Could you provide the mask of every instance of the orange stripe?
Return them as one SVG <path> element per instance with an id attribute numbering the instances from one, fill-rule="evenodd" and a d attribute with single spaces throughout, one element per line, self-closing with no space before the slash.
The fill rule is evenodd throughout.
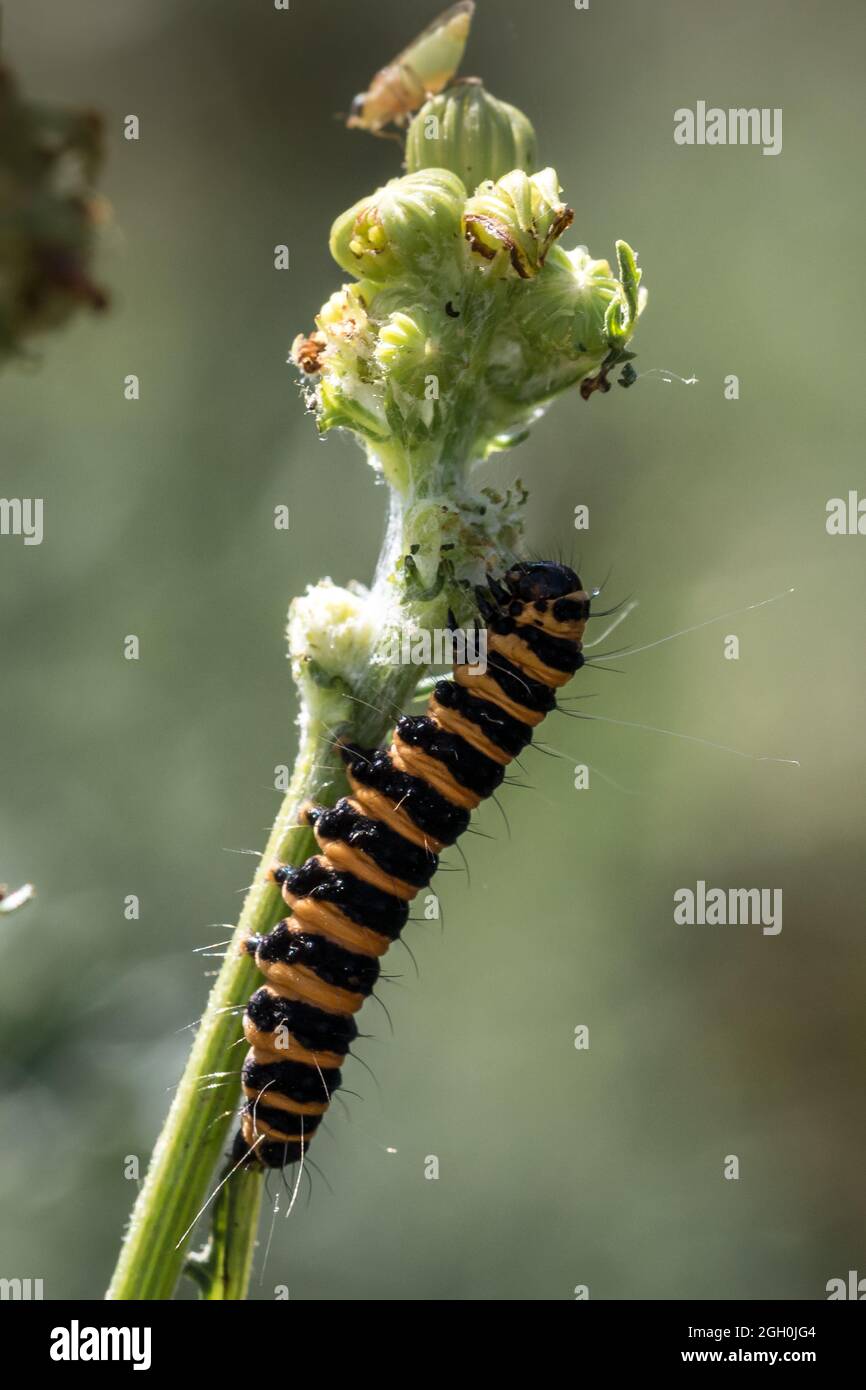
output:
<path id="1" fill-rule="evenodd" d="M 588 620 L 583 619 L 560 623 L 548 619 L 548 614 L 536 614 L 527 610 L 521 617 L 516 620 L 518 626 L 531 626 L 552 637 L 571 642 L 578 642 L 582 640 Z"/>
<path id="2" fill-rule="evenodd" d="M 385 872 L 364 852 L 342 841 L 324 839 L 316 831 L 316 839 L 330 865 L 338 871 L 350 872 L 363 881 L 390 895 L 408 901 L 415 897 L 419 889 Z"/>
<path id="3" fill-rule="evenodd" d="M 461 786 L 437 760 L 422 750 L 414 748 L 404 743 L 396 734 L 389 751 L 395 767 L 412 775 L 420 777 L 453 804 L 470 810 L 476 808 L 482 800 L 481 796 Z"/>
<path id="4" fill-rule="evenodd" d="M 245 1142 L 250 1148 L 261 1147 L 255 1142 L 263 1137 L 285 1142 L 303 1142 L 306 1148 L 313 1135 L 285 1134 L 272 1128 L 257 1117 L 254 1127 L 252 1116 L 246 1112 L 242 1117 L 241 1128 Z"/>
<path id="5" fill-rule="evenodd" d="M 281 987 L 280 991 L 285 997 L 298 999 L 337 1014 L 348 1014 L 356 1012 L 363 1004 L 365 996 L 323 982 L 307 967 L 302 965 L 294 966 L 281 962 L 268 962 L 261 959 L 259 951 L 256 956 L 256 963 L 261 973 L 274 984 Z"/>
<path id="6" fill-rule="evenodd" d="M 322 1102 L 297 1102 L 275 1091 L 273 1087 L 257 1090 L 244 1084 L 242 1088 L 245 1096 L 249 1099 L 269 1108 L 278 1109 L 292 1115 L 305 1115 L 310 1116 L 324 1114 L 330 1103 L 329 1099 Z"/>
<path id="7" fill-rule="evenodd" d="M 508 660 L 524 672 L 529 677 L 550 687 L 557 688 L 571 680 L 573 673 L 557 670 L 544 664 L 524 641 L 515 633 L 504 636 L 492 632 L 489 638 L 488 647 Z"/>
<path id="8" fill-rule="evenodd" d="M 458 712 L 442 706 L 432 695 L 427 708 L 427 713 L 443 730 L 459 735 L 474 748 L 502 766 L 507 766 L 512 760 L 510 755 L 506 753 L 464 716 Z"/>
<path id="9" fill-rule="evenodd" d="M 333 1052 L 312 1052 L 301 1045 L 291 1032 L 287 1030 L 283 1032 L 264 1032 L 258 1029 L 245 1013 L 243 1021 L 244 1034 L 253 1051 L 255 1062 L 262 1064 L 268 1064 L 275 1061 L 293 1061 L 324 1069 L 341 1067 L 346 1055 Z M 281 1039 L 278 1045 L 276 1038 Z"/>
<path id="10" fill-rule="evenodd" d="M 533 727 L 541 723 L 545 717 L 544 713 L 526 708 L 511 700 L 489 675 L 472 675 L 466 666 L 456 666 L 454 670 L 454 680 L 477 697 L 494 704 L 513 717 Z"/>
<path id="11" fill-rule="evenodd" d="M 569 640 L 580 641 L 585 631 L 587 619 L 556 620 L 553 614 L 554 605 L 560 600 L 548 600 L 549 607 L 542 613 L 536 610 L 532 602 L 524 603 L 522 614 L 515 620 L 519 623 L 529 623 L 541 629 L 549 635 Z M 565 596 L 568 601 L 589 602 L 591 597 L 586 591 L 580 590 Z"/>
<path id="12" fill-rule="evenodd" d="M 349 804 L 362 813 L 376 820 L 380 820 L 415 845 L 438 854 L 445 848 L 444 843 L 422 831 L 401 808 L 399 804 L 394 805 L 382 794 L 359 783 L 349 770 L 348 778 L 353 794 Z"/>
<path id="13" fill-rule="evenodd" d="M 356 923 L 342 913 L 335 905 L 322 901 L 299 897 L 284 890 L 284 899 L 292 908 L 294 915 L 309 931 L 320 934 L 357 953 L 377 957 L 383 955 L 390 944 L 389 939 L 371 929 Z"/>

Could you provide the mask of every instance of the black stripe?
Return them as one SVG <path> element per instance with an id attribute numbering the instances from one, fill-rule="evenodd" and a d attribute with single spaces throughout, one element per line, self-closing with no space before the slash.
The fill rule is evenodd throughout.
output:
<path id="1" fill-rule="evenodd" d="M 239 1128 L 234 1137 L 229 1159 L 231 1165 L 239 1164 L 243 1159 L 247 1158 L 252 1162 L 255 1158 L 255 1154 L 247 1144 L 242 1132 Z"/>
<path id="2" fill-rule="evenodd" d="M 257 1144 L 255 1157 L 267 1168 L 288 1168 L 289 1163 L 299 1163 L 303 1156 L 305 1144 L 282 1144 L 277 1140 L 265 1140 L 263 1144 Z"/>
<path id="3" fill-rule="evenodd" d="M 546 714 L 556 708 L 555 692 L 547 685 L 526 675 L 515 665 L 499 653 L 492 653 L 488 656 L 487 673 L 511 701 L 533 711 Z"/>
<path id="4" fill-rule="evenodd" d="M 293 1061 L 266 1063 L 257 1063 L 249 1057 L 242 1067 L 242 1083 L 257 1093 L 265 1092 L 265 1096 L 273 1092 L 299 1103 L 319 1102 L 328 1103 L 331 1094 L 341 1085 L 341 1071 L 335 1068 L 320 1069 L 315 1066 Z"/>
<path id="5" fill-rule="evenodd" d="M 308 967 L 324 983 L 367 996 L 371 992 L 378 978 L 380 968 L 378 958 L 352 952 L 320 935 L 292 929 L 288 921 L 284 920 L 278 924 L 270 934 L 260 939 L 257 953 L 261 960 Z"/>
<path id="6" fill-rule="evenodd" d="M 380 749 L 367 752 L 350 745 L 343 745 L 340 752 L 359 785 L 376 790 L 394 805 L 398 805 L 418 829 L 446 845 L 453 844 L 468 827 L 470 816 L 466 809 L 455 806 L 422 779 L 393 768 L 388 750 Z"/>
<path id="7" fill-rule="evenodd" d="M 333 1014 L 304 1002 L 280 997 L 264 986 L 255 992 L 248 1003 L 246 1013 L 256 1028 L 266 1033 L 272 1033 L 284 1026 L 302 1046 L 313 1052 L 345 1053 L 357 1036 L 358 1028 L 353 1016 Z"/>
<path id="8" fill-rule="evenodd" d="M 491 796 L 501 783 L 505 774 L 503 766 L 474 748 L 463 738 L 441 729 L 430 716 L 402 716 L 395 726 L 400 737 L 407 745 L 421 749 L 448 770 L 457 783 L 484 798 Z"/>
<path id="9" fill-rule="evenodd" d="M 281 1169 L 286 1166 L 299 1162 L 302 1158 L 306 1145 L 299 1143 L 281 1143 L 277 1141 L 264 1141 L 255 1147 L 255 1156 L 264 1166 L 275 1169 Z"/>
<path id="10" fill-rule="evenodd" d="M 325 1115 L 299 1115 L 271 1106 L 267 1106 L 260 1101 L 249 1100 L 243 1109 L 263 1125 L 277 1129 L 284 1133 L 300 1135 L 303 1130 L 305 1141 L 315 1132 Z M 273 1143 L 282 1143 L 278 1140 L 272 1140 Z M 269 1095 L 274 1088 L 264 1094 Z"/>
<path id="11" fill-rule="evenodd" d="M 248 1146 L 240 1129 L 235 1136 L 231 1152 L 231 1162 L 233 1166 L 240 1163 L 246 1158 L 251 1165 L 258 1163 L 268 1168 L 279 1169 L 300 1160 L 306 1144 L 264 1140 L 252 1146 Z M 250 1110 L 251 1106 L 245 1106 L 244 1110 Z"/>
<path id="12" fill-rule="evenodd" d="M 532 727 L 508 714 L 498 706 L 473 694 L 471 688 L 461 686 L 450 680 L 442 680 L 437 682 L 433 692 L 436 699 L 444 708 L 453 710 L 477 727 L 496 747 L 513 759 L 531 742 L 533 732 Z"/>
<path id="13" fill-rule="evenodd" d="M 554 670 L 572 674 L 582 666 L 584 662 L 580 644 L 574 640 L 553 636 L 528 623 L 518 621 L 509 625 L 517 637 L 524 642 L 538 659 Z"/>
<path id="14" fill-rule="evenodd" d="M 408 918 L 408 905 L 403 901 L 361 880 L 349 872 L 332 870 L 314 855 L 296 870 L 289 867 L 275 871 L 274 877 L 298 897 L 331 903 L 353 921 L 369 928 L 392 940 L 398 937 Z"/>
<path id="15" fill-rule="evenodd" d="M 336 840 L 364 853 L 385 873 L 394 876 L 419 889 L 428 885 L 438 865 L 438 860 L 435 854 L 413 844 L 383 823 L 361 814 L 349 805 L 346 799 L 341 799 L 333 809 L 314 808 L 307 813 L 308 822 L 316 827 L 317 835 L 326 840 Z"/>
<path id="16" fill-rule="evenodd" d="M 588 620 L 591 615 L 589 598 L 579 600 L 570 598 L 560 598 L 553 605 L 553 615 L 556 620 L 562 622 Z"/>

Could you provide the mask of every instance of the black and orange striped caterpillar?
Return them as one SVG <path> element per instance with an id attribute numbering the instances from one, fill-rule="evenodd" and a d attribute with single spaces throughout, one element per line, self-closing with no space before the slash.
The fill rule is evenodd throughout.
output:
<path id="1" fill-rule="evenodd" d="M 471 812 L 501 784 L 508 764 L 531 742 L 534 729 L 556 705 L 555 692 L 583 665 L 582 638 L 590 612 L 590 596 L 573 570 L 552 561 L 520 562 L 475 595 L 488 632 L 487 671 L 462 665 L 436 683 L 424 715 L 399 718 L 390 747 L 368 751 L 347 743 L 338 743 L 352 792 L 331 809 L 312 807 L 304 811 L 304 822 L 313 827 L 320 851 L 298 868 L 276 867 L 271 873 L 292 913 L 269 934 L 250 938 L 245 945 L 268 982 L 254 993 L 244 1014 L 244 1032 L 250 1048 L 242 1070 L 244 1107 L 232 1157 L 279 1169 L 300 1159 L 341 1081 L 340 1067 L 358 1032 L 354 1017 L 377 982 L 380 958 L 405 927 L 412 898 L 428 885 L 438 865 L 438 855 L 467 829 Z"/>

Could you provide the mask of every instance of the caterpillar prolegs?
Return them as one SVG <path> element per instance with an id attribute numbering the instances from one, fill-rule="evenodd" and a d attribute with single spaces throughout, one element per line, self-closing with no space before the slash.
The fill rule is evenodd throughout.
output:
<path id="1" fill-rule="evenodd" d="M 534 729 L 556 705 L 555 692 L 584 664 L 581 641 L 590 612 L 590 597 L 571 568 L 551 561 L 519 563 L 475 594 L 488 631 L 487 671 L 461 665 L 434 686 L 425 715 L 400 717 L 390 747 L 368 751 L 344 742 L 339 745 L 352 793 L 331 809 L 312 807 L 303 814 L 314 830 L 320 851 L 298 868 L 278 867 L 271 872 L 292 912 L 267 935 L 246 942 L 267 982 L 251 997 L 244 1016 L 244 1032 L 250 1046 L 241 1074 L 245 1102 L 233 1156 L 279 1169 L 300 1159 L 341 1081 L 340 1067 L 358 1031 L 354 1017 L 377 982 L 380 959 L 407 921 L 410 901 L 428 885 L 438 865 L 438 855 L 467 829 L 471 812 L 501 784 L 508 764 L 531 742 Z"/>

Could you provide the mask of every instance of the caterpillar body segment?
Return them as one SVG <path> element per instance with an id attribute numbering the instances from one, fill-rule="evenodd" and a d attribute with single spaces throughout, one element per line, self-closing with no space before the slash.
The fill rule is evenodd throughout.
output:
<path id="1" fill-rule="evenodd" d="M 349 743 L 339 744 L 351 791 L 332 808 L 308 807 L 302 814 L 314 832 L 320 850 L 299 867 L 280 866 L 271 873 L 292 913 L 269 934 L 246 942 L 266 982 L 251 997 L 244 1018 L 244 1032 L 250 1047 L 242 1071 L 244 1103 L 234 1156 L 277 1169 L 300 1159 L 341 1081 L 341 1065 L 358 1032 L 354 1017 L 376 985 L 382 956 L 407 923 L 410 901 L 431 882 L 440 854 L 468 828 L 471 811 L 499 787 L 510 762 L 531 742 L 534 729 L 556 705 L 555 692 L 584 664 L 581 642 L 590 613 L 590 597 L 571 568 L 549 561 L 520 563 L 476 593 L 481 616 L 488 629 L 488 670 L 456 665 L 452 678 L 437 681 L 424 714 L 399 718 L 389 747 L 367 751 Z"/>

